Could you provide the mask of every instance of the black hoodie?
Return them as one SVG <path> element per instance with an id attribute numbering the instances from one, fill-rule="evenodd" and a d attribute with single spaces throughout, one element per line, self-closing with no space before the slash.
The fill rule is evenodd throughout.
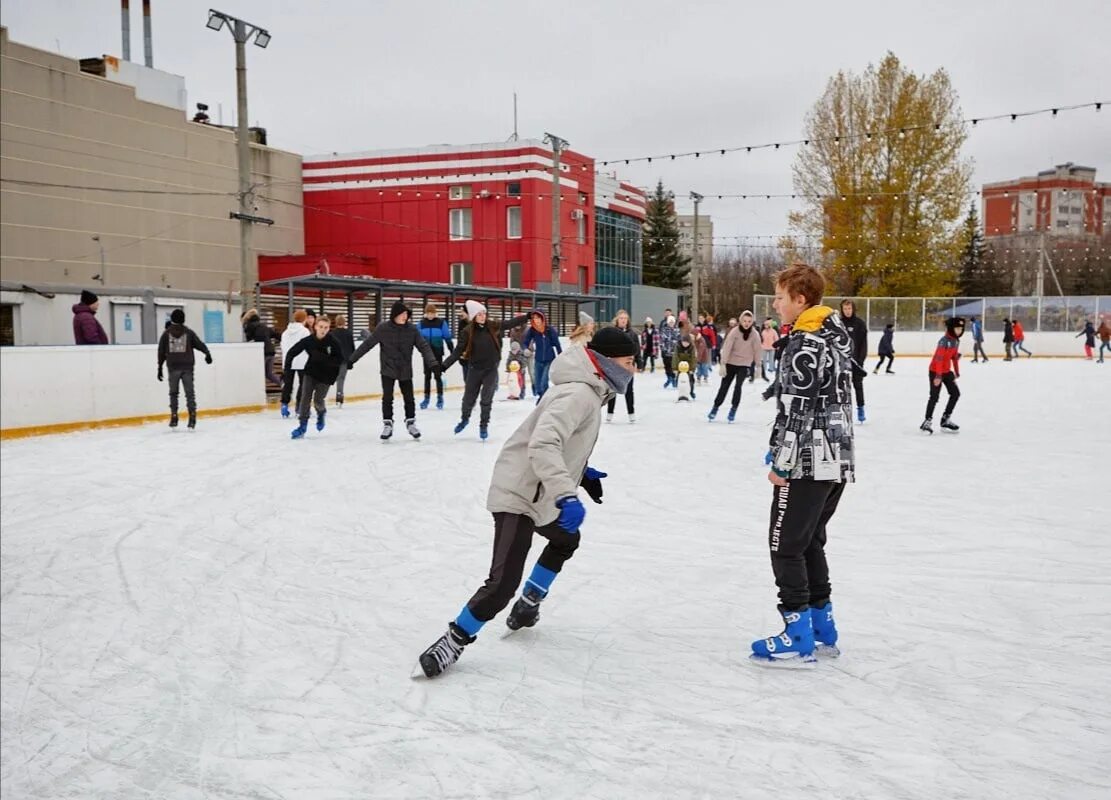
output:
<path id="1" fill-rule="evenodd" d="M 379 324 L 348 360 L 352 365 L 377 345 L 381 344 L 380 359 L 380 374 L 385 377 L 401 380 L 412 380 L 413 375 L 412 360 L 413 348 L 419 348 L 425 363 L 425 367 L 430 370 L 437 366 L 438 362 L 427 340 L 409 320 L 411 316 L 409 309 L 398 300 L 391 309 L 389 320 Z M 408 316 L 402 325 L 392 321 L 403 312 Z"/>
<path id="2" fill-rule="evenodd" d="M 303 352 L 308 354 L 308 359 L 303 369 L 305 374 L 317 381 L 331 385 L 336 382 L 340 368 L 345 360 L 341 343 L 332 332 L 328 332 L 322 339 L 313 334 L 298 341 L 285 355 L 285 370 L 292 370 L 292 359 Z"/>
<path id="3" fill-rule="evenodd" d="M 194 350 L 198 350 L 208 356 L 211 354 L 205 344 L 193 330 L 182 324 L 171 323 L 164 331 L 160 339 L 158 347 L 158 366 L 160 370 L 165 363 L 171 369 L 191 369 L 195 364 Z"/>

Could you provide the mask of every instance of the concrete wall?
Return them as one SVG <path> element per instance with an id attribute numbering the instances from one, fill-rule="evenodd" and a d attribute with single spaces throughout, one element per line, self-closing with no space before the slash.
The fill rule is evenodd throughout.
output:
<path id="1" fill-rule="evenodd" d="M 662 320 L 662 315 L 665 308 L 670 308 L 677 314 L 679 307 L 679 293 L 674 290 L 642 285 L 633 285 L 631 289 L 632 302 L 629 310 L 632 324 L 639 329 L 642 327 L 646 316 L 651 316 L 658 327 Z"/>
<path id="2" fill-rule="evenodd" d="M 137 99 L 135 87 L 80 72 L 78 60 L 10 42 L 5 28 L 0 30 L 0 145 L 0 175 L 7 181 L 0 186 L 0 265 L 5 279 L 30 283 L 92 284 L 91 276 L 100 273 L 108 285 L 174 287 L 179 289 L 225 291 L 239 286 L 239 223 L 227 217 L 238 206 L 235 132 L 191 122 L 181 110 Z M 303 253 L 303 217 L 301 203 L 301 157 L 291 153 L 252 144 L 252 181 L 259 185 L 255 214 L 276 220 L 274 225 L 254 227 L 253 243 L 257 252 L 276 254 Z M 10 181 L 33 182 L 92 188 L 63 188 Z"/>
<path id="3" fill-rule="evenodd" d="M 168 414 L 168 384 L 156 381 L 156 346 L 143 346 L 0 348 L 0 428 L 6 436 L 19 429 L 93 425 Z M 196 368 L 197 404 L 202 413 L 259 407 L 265 403 L 260 344 L 213 345 L 213 365 L 206 365 L 201 357 Z"/>
<path id="4" fill-rule="evenodd" d="M 15 346 L 73 345 L 73 322 L 72 306 L 79 303 L 79 291 L 55 292 L 52 299 L 32 292 L 0 290 L 0 304 L 13 306 Z M 199 299 L 170 295 L 154 297 L 154 321 L 150 341 L 155 342 L 162 332 L 166 316 L 175 308 L 182 308 L 186 314 L 186 323 L 208 342 L 243 342 L 239 300 L 233 299 L 229 313 L 226 298 Z M 101 301 L 97 316 L 113 344 L 128 343 L 126 332 L 117 329 L 113 312 L 113 304 L 124 304 L 131 308 L 144 303 L 144 296 L 131 290 L 119 292 L 97 291 Z M 220 337 L 213 336 L 212 327 L 206 327 L 206 312 L 220 314 Z"/>

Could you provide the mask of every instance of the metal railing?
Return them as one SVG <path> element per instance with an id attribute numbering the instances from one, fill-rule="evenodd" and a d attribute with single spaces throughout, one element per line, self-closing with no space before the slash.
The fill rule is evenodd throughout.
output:
<path id="1" fill-rule="evenodd" d="M 1095 321 L 1105 317 L 1111 319 L 1111 296 L 1090 295 L 1063 297 L 967 297 L 945 298 L 919 297 L 850 297 L 854 302 L 857 314 L 866 321 L 869 330 L 881 330 L 889 323 L 893 323 L 898 331 L 933 331 L 943 328 L 945 319 L 952 316 L 977 317 L 983 321 L 985 331 L 1002 331 L 1004 319 L 1019 320 L 1027 331 L 1050 332 L 1079 331 L 1088 319 Z M 754 311 L 758 321 L 766 317 L 777 318 L 772 306 L 773 296 L 757 294 L 754 299 Z M 844 298 L 826 296 L 823 303 L 836 309 Z"/>

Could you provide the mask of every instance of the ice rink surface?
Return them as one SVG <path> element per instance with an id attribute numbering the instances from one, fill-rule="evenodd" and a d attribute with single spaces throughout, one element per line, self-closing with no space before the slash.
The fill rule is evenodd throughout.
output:
<path id="1" fill-rule="evenodd" d="M 448 410 L 418 413 L 425 438 L 380 444 L 377 401 L 330 412 L 328 430 L 294 443 L 278 413 L 204 420 L 194 434 L 155 425 L 4 442 L 0 488 L 2 527 L 2 780 L 4 798 L 747 798 L 1106 798 L 1111 796 L 1111 415 L 1111 368 L 1075 360 L 972 364 L 965 358 L 958 434 L 919 434 L 927 388 L 925 359 L 896 360 L 896 376 L 868 376 L 868 424 L 858 427 L 858 474 L 830 528 L 829 556 L 844 656 L 808 672 L 765 670 L 746 662 L 751 639 L 780 631 L 766 546 L 770 490 L 762 460 L 773 408 L 747 383 L 738 424 L 708 423 L 709 388 L 690 405 L 678 405 L 658 374 L 637 376 L 638 424 L 605 424 L 592 464 L 609 472 L 604 506 L 589 505 L 580 548 L 553 586 L 538 626 L 502 641 L 503 617 L 490 624 L 451 671 L 435 681 L 409 679 L 418 654 L 438 636 L 487 574 L 492 528 L 483 500 L 498 447 L 533 405 L 497 401 L 490 442 L 477 441 L 477 426 L 454 438 L 460 394 L 448 393 Z"/>

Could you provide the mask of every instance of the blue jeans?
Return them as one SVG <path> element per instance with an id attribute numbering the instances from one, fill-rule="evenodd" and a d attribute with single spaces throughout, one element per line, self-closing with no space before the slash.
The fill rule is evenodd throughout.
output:
<path id="1" fill-rule="evenodd" d="M 535 366 L 534 389 L 538 397 L 542 397 L 548 388 L 549 380 L 549 372 L 552 361 L 544 362 L 536 361 Z"/>
<path id="2" fill-rule="evenodd" d="M 1111 343 L 1107 342 L 1101 342 L 1099 350 L 1099 361 L 1102 362 L 1104 361 L 1104 357 L 1103 353 L 1106 348 L 1111 353 Z"/>
<path id="3" fill-rule="evenodd" d="M 763 368 L 766 374 L 774 373 L 775 369 L 775 350 L 764 350 L 762 358 L 763 362 Z"/>

